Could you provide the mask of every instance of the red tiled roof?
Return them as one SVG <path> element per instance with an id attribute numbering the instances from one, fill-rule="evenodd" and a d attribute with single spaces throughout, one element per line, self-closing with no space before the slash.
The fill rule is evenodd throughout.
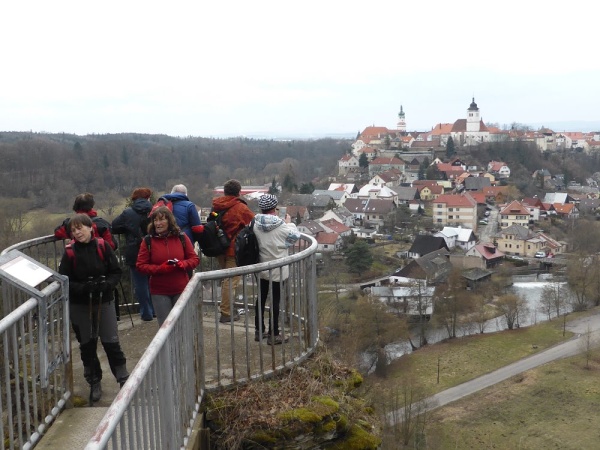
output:
<path id="1" fill-rule="evenodd" d="M 336 243 L 339 237 L 339 233 L 330 233 L 321 232 L 317 233 L 316 239 L 319 244 L 328 245 L 332 245 Z"/>
<path id="2" fill-rule="evenodd" d="M 518 201 L 514 200 L 504 208 L 500 212 L 501 215 L 530 215 L 529 210 L 525 207 Z"/>
<path id="3" fill-rule="evenodd" d="M 457 207 L 472 207 L 476 206 L 476 202 L 474 200 L 472 196 L 459 195 L 453 194 L 443 194 L 433 201 L 434 204 L 439 203 L 443 203 L 448 206 Z"/>

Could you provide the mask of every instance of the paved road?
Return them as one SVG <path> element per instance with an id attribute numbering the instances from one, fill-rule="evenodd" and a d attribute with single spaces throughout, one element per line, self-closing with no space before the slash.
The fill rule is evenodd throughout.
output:
<path id="1" fill-rule="evenodd" d="M 478 391 L 503 381 L 518 374 L 555 360 L 576 355 L 583 350 L 580 337 L 589 329 L 596 340 L 600 334 L 600 310 L 597 309 L 591 316 L 575 320 L 567 323 L 567 329 L 576 334 L 573 338 L 567 341 L 503 367 L 492 372 L 436 394 L 424 400 L 425 410 L 432 410 L 453 402 Z M 388 419 L 392 424 L 398 418 L 402 418 L 402 410 L 398 410 L 388 414 Z"/>

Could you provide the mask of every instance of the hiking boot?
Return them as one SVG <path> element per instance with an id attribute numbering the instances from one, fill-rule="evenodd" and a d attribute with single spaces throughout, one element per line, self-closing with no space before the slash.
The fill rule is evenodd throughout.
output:
<path id="1" fill-rule="evenodd" d="M 255 331 L 255 336 L 254 338 L 255 342 L 259 342 L 263 339 L 267 339 L 269 337 L 269 333 L 267 332 L 263 332 L 261 337 L 259 331 Z"/>
<path id="2" fill-rule="evenodd" d="M 237 313 L 233 316 L 222 314 L 219 320 L 220 323 L 228 323 L 232 321 L 236 321 L 240 320 L 240 316 Z"/>
<path id="3" fill-rule="evenodd" d="M 270 345 L 280 345 L 288 341 L 288 340 L 287 336 L 285 339 L 281 336 L 279 335 L 275 335 L 277 336 L 269 336 L 267 340 L 267 343 Z"/>
<path id="4" fill-rule="evenodd" d="M 91 385 L 91 398 L 93 402 L 97 402 L 101 399 L 102 393 L 101 383 L 100 382 L 96 382 Z"/>

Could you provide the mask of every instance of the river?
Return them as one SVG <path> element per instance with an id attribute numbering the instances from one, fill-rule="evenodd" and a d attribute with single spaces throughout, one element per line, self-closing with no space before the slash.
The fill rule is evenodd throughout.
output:
<path id="1" fill-rule="evenodd" d="M 547 315 L 540 310 L 539 303 L 544 287 L 555 281 L 551 274 L 545 274 L 537 275 L 519 275 L 513 277 L 513 283 L 510 289 L 512 293 L 516 294 L 526 300 L 529 312 L 518 317 L 518 326 L 523 327 L 548 320 Z M 389 362 L 399 357 L 412 351 L 411 344 L 407 341 L 401 341 L 389 344 L 385 348 Z M 445 328 L 439 328 L 429 327 L 426 336 L 429 344 L 433 344 L 448 338 L 448 334 Z M 504 318 L 500 316 L 486 322 L 484 330 L 484 333 L 489 333 L 507 329 L 506 322 Z M 460 327 L 457 331 L 457 337 L 460 337 L 479 333 L 478 326 L 474 324 L 472 325 Z M 562 287 L 566 287 L 566 282 L 559 281 Z M 368 365 L 368 357 L 365 357 L 365 361 Z M 413 343 L 418 342 L 418 338 L 413 340 Z M 556 316 L 554 313 L 552 317 Z"/>

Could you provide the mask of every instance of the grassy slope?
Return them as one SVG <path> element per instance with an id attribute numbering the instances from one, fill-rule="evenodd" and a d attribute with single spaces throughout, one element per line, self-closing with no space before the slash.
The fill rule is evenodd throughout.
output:
<path id="1" fill-rule="evenodd" d="M 596 359 L 587 371 L 582 355 L 539 367 L 433 412 L 426 429 L 427 448 L 444 449 L 515 449 L 566 448 L 581 449 L 598 448 L 600 433 L 596 425 L 600 422 L 600 389 L 599 385 L 600 359 Z M 427 347 L 398 360 L 390 368 L 390 375 L 382 384 L 390 386 L 398 385 L 401 379 L 415 378 L 429 395 L 489 372 L 569 338 L 571 334 L 562 335 L 562 321 L 555 320 L 522 329 L 456 339 Z M 438 357 L 440 362 L 440 383 L 436 384 Z"/>

